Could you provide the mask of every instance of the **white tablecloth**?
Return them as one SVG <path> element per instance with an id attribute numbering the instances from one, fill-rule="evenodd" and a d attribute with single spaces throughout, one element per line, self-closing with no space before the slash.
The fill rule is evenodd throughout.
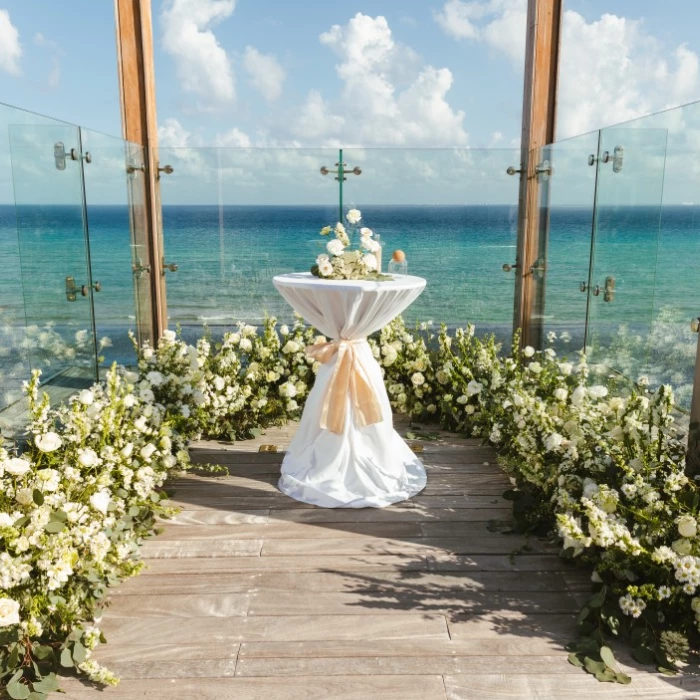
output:
<path id="1" fill-rule="evenodd" d="M 392 281 L 378 282 L 321 280 L 308 273 L 294 273 L 275 277 L 273 283 L 285 300 L 311 324 L 330 339 L 356 341 L 352 344 L 357 362 L 368 379 L 381 407 L 381 421 L 359 428 L 348 396 L 345 423 L 341 435 L 321 427 L 324 402 L 331 383 L 338 354 L 320 367 L 314 386 L 307 400 L 298 430 L 284 458 L 279 486 L 282 492 L 297 500 L 323 507 L 381 507 L 404 500 L 420 492 L 425 487 L 426 477 L 423 465 L 393 428 L 392 412 L 379 365 L 373 356 L 369 344 L 362 340 L 384 326 L 409 306 L 425 288 L 425 279 L 397 274 Z"/>

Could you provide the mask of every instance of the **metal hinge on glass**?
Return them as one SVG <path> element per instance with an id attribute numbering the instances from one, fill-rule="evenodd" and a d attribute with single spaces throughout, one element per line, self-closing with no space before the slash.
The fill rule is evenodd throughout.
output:
<path id="1" fill-rule="evenodd" d="M 54 146 L 54 156 L 56 168 L 61 171 L 66 169 L 66 160 L 69 159 L 75 161 L 84 159 L 86 163 L 92 163 L 92 156 L 88 151 L 84 155 L 78 152 L 75 148 L 71 148 L 70 151 L 66 151 L 64 143 L 59 141 Z"/>
<path id="2" fill-rule="evenodd" d="M 612 167 L 614 173 L 618 173 L 623 169 L 624 155 L 624 151 L 623 147 L 618 145 L 614 149 L 612 155 L 609 151 L 605 151 L 602 155 L 601 160 L 604 163 L 612 162 L 613 168 Z"/>
<path id="3" fill-rule="evenodd" d="M 602 290 L 604 294 L 604 302 L 612 302 L 615 296 L 616 282 L 615 278 L 611 276 L 608 277 L 606 277 L 604 286 L 601 290 L 601 288 L 598 284 L 593 291 L 593 296 L 599 296 Z"/>

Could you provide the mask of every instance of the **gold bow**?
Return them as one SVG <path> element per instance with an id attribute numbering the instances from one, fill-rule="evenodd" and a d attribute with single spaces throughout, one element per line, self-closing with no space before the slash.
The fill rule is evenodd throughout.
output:
<path id="1" fill-rule="evenodd" d="M 349 340 L 342 339 L 329 342 L 306 346 L 306 354 L 323 364 L 329 363 L 337 354 L 338 358 L 325 397 L 321 417 L 321 428 L 342 435 L 345 426 L 348 395 L 354 412 L 356 426 L 361 427 L 382 422 L 383 418 L 381 408 L 366 371 L 357 354 L 357 344 L 366 342 L 366 339 Z"/>

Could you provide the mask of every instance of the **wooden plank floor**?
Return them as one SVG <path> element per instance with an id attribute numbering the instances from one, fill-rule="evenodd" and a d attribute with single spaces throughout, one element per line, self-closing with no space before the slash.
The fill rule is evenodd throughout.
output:
<path id="1" fill-rule="evenodd" d="M 668 678 L 625 667 L 635 678 L 631 686 L 601 684 L 567 663 L 564 646 L 573 636 L 578 603 L 589 592 L 588 576 L 567 565 L 547 543 L 492 531 L 488 521 L 509 521 L 510 507 L 501 496 L 509 481 L 498 469 L 494 453 L 477 442 L 447 436 L 422 444 L 429 477 L 427 489 L 411 501 L 383 509 L 318 509 L 281 496 L 275 486 L 283 453 L 257 453 L 260 442 L 286 446 L 295 426 L 270 431 L 256 441 L 236 444 L 200 443 L 192 447 L 194 461 L 226 464 L 231 476 L 182 476 L 169 485 L 182 512 L 145 546 L 146 572 L 116 589 L 102 625 L 109 641 L 96 656 L 123 678 L 119 687 L 100 692 L 71 679 L 64 683 L 68 698 L 151 698 L 173 700 L 474 700 L 604 698 L 663 698 L 677 700 L 700 697 L 698 677 Z"/>

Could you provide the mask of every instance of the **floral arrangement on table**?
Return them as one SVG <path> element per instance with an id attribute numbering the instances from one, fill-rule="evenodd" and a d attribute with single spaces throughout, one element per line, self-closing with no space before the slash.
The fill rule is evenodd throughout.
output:
<path id="1" fill-rule="evenodd" d="M 357 209 L 350 209 L 345 217 L 350 227 L 359 229 L 359 247 L 353 249 L 351 245 L 351 235 L 341 221 L 332 226 L 326 226 L 320 230 L 320 235 L 330 237 L 331 232 L 335 235 L 326 245 L 327 253 L 320 254 L 311 269 L 313 275 L 324 279 L 335 280 L 390 280 L 390 276 L 382 275 L 379 266 L 381 247 L 380 243 L 373 238 L 374 234 L 372 230 L 366 227 L 359 227 L 362 217 L 361 211 Z"/>
<path id="2" fill-rule="evenodd" d="M 592 594 L 579 615 L 581 638 L 571 646 L 570 661 L 604 681 L 630 682 L 619 669 L 606 640 L 620 637 L 632 644 L 634 657 L 670 673 L 700 641 L 700 488 L 685 472 L 684 447 L 672 422 L 673 394 L 667 385 L 651 393 L 644 377 L 630 391 L 611 378 L 600 378 L 582 355 L 571 361 L 558 358 L 553 350 L 516 349 L 507 357 L 493 338 L 478 339 L 473 327 L 433 332 L 429 323 L 409 330 L 399 318 L 369 340 L 374 355 L 381 364 L 392 406 L 416 419 L 440 421 L 445 428 L 484 438 L 499 448 L 501 465 L 511 476 L 515 523 L 525 531 L 549 533 L 561 542 L 562 554 L 592 571 Z M 188 467 L 187 441 L 199 435 L 237 439 L 254 435 L 267 426 L 298 417 L 319 366 L 303 352 L 306 345 L 326 340 L 300 321 L 281 327 L 270 317 L 260 329 L 243 323 L 216 342 L 207 334 L 193 346 L 167 331 L 155 349 L 143 348 L 136 372 L 114 367 L 103 384 L 82 392 L 65 407 L 53 408 L 38 393 L 38 374 L 28 385 L 32 415 L 30 443 L 22 454 L 0 447 L 0 682 L 11 698 L 41 698 L 58 687 L 57 673 L 72 668 L 103 684 L 117 680 L 90 657 L 102 637 L 97 623 L 110 586 L 139 571 L 139 543 L 155 531 L 158 517 L 170 514 L 161 486 L 170 470 Z"/>

